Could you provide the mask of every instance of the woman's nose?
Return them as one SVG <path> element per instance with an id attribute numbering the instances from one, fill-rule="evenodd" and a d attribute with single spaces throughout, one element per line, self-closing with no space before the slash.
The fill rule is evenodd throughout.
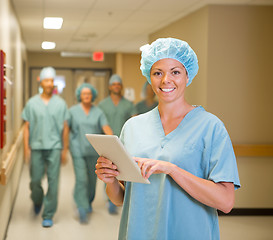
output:
<path id="1" fill-rule="evenodd" d="M 164 74 L 162 77 L 161 82 L 164 83 L 169 83 L 170 82 L 168 74 Z"/>

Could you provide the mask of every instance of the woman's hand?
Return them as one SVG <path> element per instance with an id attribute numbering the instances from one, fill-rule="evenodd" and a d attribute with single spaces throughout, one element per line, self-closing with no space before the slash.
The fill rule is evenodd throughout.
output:
<path id="1" fill-rule="evenodd" d="M 157 174 L 161 173 L 170 174 L 172 171 L 175 165 L 171 163 L 159 160 L 155 160 L 151 159 L 134 157 L 133 159 L 137 162 L 141 170 L 142 176 L 147 179 L 153 174 Z"/>
<path id="2" fill-rule="evenodd" d="M 113 183 L 118 180 L 116 178 L 119 174 L 118 169 L 117 171 L 117 166 L 112 163 L 109 159 L 103 157 L 99 157 L 97 161 L 95 174 L 96 173 L 98 177 L 98 178 L 107 184 L 108 183 Z"/>

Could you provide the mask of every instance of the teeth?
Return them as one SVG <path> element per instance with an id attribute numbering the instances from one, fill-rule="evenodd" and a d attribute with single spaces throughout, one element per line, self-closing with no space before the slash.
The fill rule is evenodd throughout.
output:
<path id="1" fill-rule="evenodd" d="M 162 89 L 163 92 L 170 92 L 174 90 L 174 88 L 170 88 L 172 89 Z"/>

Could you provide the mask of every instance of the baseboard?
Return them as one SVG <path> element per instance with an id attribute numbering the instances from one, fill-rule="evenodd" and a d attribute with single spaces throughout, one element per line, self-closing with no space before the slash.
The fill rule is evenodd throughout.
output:
<path id="1" fill-rule="evenodd" d="M 273 208 L 233 208 L 230 213 L 226 214 L 218 210 L 218 215 L 221 216 L 273 216 Z"/>

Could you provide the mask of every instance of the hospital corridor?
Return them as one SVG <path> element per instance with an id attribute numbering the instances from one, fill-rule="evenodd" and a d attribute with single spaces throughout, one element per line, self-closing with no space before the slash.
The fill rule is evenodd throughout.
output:
<path id="1" fill-rule="evenodd" d="M 0 240 L 185 240 L 273 240 L 273 93 L 273 73 L 272 69 L 273 47 L 273 0 L 98 0 L 0 0 L 0 103 L 1 107 L 0 126 Z M 121 148 L 111 147 L 105 142 L 91 145 L 85 134 L 95 134 L 108 139 L 116 135 Z M 96 153 L 102 151 L 112 150 L 111 156 Z M 119 169 L 126 169 L 119 178 Z M 114 156 L 121 159 L 110 160 Z"/>

